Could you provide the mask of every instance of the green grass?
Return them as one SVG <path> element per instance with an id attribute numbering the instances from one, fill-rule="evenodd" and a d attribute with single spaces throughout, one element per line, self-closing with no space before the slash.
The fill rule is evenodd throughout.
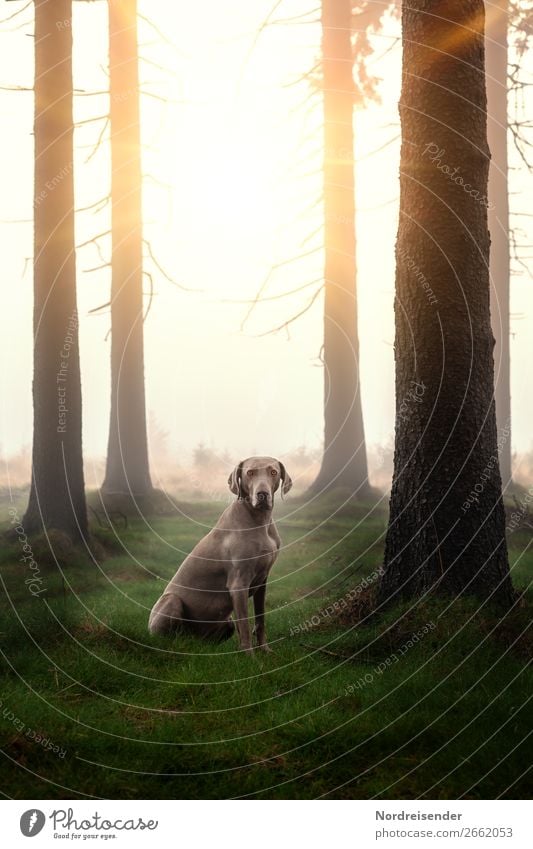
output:
<path id="1" fill-rule="evenodd" d="M 280 509 L 284 549 L 272 573 L 267 599 L 268 633 L 273 655 L 242 656 L 234 639 L 220 646 L 182 637 L 172 640 L 147 635 L 148 611 L 180 561 L 220 513 L 220 505 L 200 504 L 184 509 L 184 516 L 155 518 L 149 526 L 133 520 L 127 529 L 94 530 L 109 556 L 96 564 L 79 553 L 62 552 L 63 576 L 52 563 L 41 540 L 34 547 L 45 590 L 39 599 L 28 593 L 18 542 L 5 544 L 0 561 L 3 592 L 1 629 L 2 669 L 0 731 L 5 787 L 16 798 L 102 797 L 107 798 L 313 798 L 328 794 L 330 798 L 483 798 L 527 796 L 528 696 L 532 688 L 526 632 L 532 604 L 525 600 L 500 622 L 498 612 L 467 599 L 449 603 L 433 600 L 398 608 L 358 623 L 348 617 L 322 617 L 319 626 L 302 630 L 302 624 L 374 572 L 381 562 L 386 513 L 348 504 L 324 522 L 328 505 L 299 508 L 293 500 Z M 533 562 L 529 538 L 515 532 L 510 541 L 515 587 L 527 586 Z M 393 663 L 393 658 L 427 622 L 436 626 Z M 30 728 L 64 751 L 54 753 L 28 737 Z"/>

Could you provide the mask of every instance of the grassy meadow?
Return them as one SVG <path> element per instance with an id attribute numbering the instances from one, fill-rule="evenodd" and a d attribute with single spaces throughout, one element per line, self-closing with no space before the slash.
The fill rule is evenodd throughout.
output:
<path id="1" fill-rule="evenodd" d="M 57 566 L 44 539 L 31 542 L 42 591 L 37 597 L 28 590 L 29 568 L 21 563 L 21 543 L 10 534 L 3 544 L 0 563 L 2 585 L 0 745 L 3 756 L 4 784 L 13 798 L 489 798 L 526 797 L 531 639 L 527 630 L 531 615 L 531 596 L 524 595 L 507 615 L 470 599 L 444 601 L 431 599 L 370 614 L 372 584 L 382 559 L 387 503 L 334 505 L 323 501 L 313 506 L 291 499 L 275 508 L 284 547 L 271 575 L 267 597 L 267 631 L 273 655 L 242 656 L 234 639 L 220 646 L 181 636 L 171 640 L 147 634 L 148 611 L 183 557 L 219 515 L 220 503 L 179 504 L 173 514 L 103 526 L 94 520 L 95 556 L 72 551 L 54 539 Z M 527 587 L 532 569 L 531 536 L 517 530 L 509 539 L 515 588 Z"/>

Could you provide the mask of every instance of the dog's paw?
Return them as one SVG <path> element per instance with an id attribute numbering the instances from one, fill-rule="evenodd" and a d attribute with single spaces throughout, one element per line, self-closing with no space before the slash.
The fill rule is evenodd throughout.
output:
<path id="1" fill-rule="evenodd" d="M 259 650 L 265 653 L 273 653 L 273 651 L 267 643 L 258 646 Z"/>

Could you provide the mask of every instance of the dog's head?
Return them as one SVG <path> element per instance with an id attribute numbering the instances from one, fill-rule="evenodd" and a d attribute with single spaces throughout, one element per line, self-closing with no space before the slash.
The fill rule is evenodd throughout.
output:
<path id="1" fill-rule="evenodd" d="M 286 495 L 292 486 L 292 481 L 283 464 L 278 460 L 272 457 L 251 457 L 239 463 L 228 478 L 228 485 L 232 493 L 238 495 L 239 499 L 247 500 L 254 509 L 268 510 L 272 509 L 275 492 L 281 487 L 281 494 Z"/>

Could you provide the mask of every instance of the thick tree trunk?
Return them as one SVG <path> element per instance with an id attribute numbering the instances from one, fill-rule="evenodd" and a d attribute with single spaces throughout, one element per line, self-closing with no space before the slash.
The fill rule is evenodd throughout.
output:
<path id="1" fill-rule="evenodd" d="M 35 109 L 34 258 L 34 368 L 33 393 L 34 415 L 32 477 L 29 504 L 23 521 L 27 532 L 32 533 L 44 529 L 60 529 L 75 541 L 87 537 L 87 523 L 82 454 L 82 423 L 74 233 L 72 43 L 71 21 L 71 0 L 35 0 Z"/>
<path id="2" fill-rule="evenodd" d="M 506 546 L 493 392 L 493 338 L 490 325 L 488 260 L 487 193 L 489 154 L 487 143 L 484 62 L 484 8 L 481 0 L 403 0 L 403 81 L 400 108 L 402 131 L 400 217 L 398 232 L 395 311 L 396 329 L 396 429 L 394 471 L 383 577 L 378 594 L 382 602 L 420 595 L 431 589 L 447 594 L 471 593 L 508 603 L 512 597 Z"/>
<path id="3" fill-rule="evenodd" d="M 148 456 L 144 375 L 142 244 L 142 211 L 137 28 L 137 0 L 109 0 L 109 40 L 112 183 L 111 193 L 112 205 L 111 382 L 111 409 L 106 474 L 102 489 L 104 493 L 122 493 L 141 496 L 152 492 Z"/>
<path id="4" fill-rule="evenodd" d="M 352 16 L 352 0 L 322 0 L 322 26 L 324 137 L 325 287 L 324 320 L 324 452 L 320 472 L 312 487 L 314 493 L 337 487 L 347 488 L 355 495 L 362 495 L 368 492 L 367 464 L 359 376 L 359 350 L 357 318 L 353 109 L 354 105 L 353 54 L 351 38 Z"/>
<path id="5" fill-rule="evenodd" d="M 507 126 L 507 84 L 508 62 L 507 36 L 508 30 L 508 0 L 494 0 L 487 5 L 486 44 L 486 68 L 488 115 L 488 141 L 491 154 L 491 164 L 489 172 L 489 228 L 491 239 L 490 261 L 491 279 L 491 315 L 494 337 L 496 417 L 500 442 L 500 467 L 504 488 L 512 481 L 510 362 L 510 273 Z"/>

